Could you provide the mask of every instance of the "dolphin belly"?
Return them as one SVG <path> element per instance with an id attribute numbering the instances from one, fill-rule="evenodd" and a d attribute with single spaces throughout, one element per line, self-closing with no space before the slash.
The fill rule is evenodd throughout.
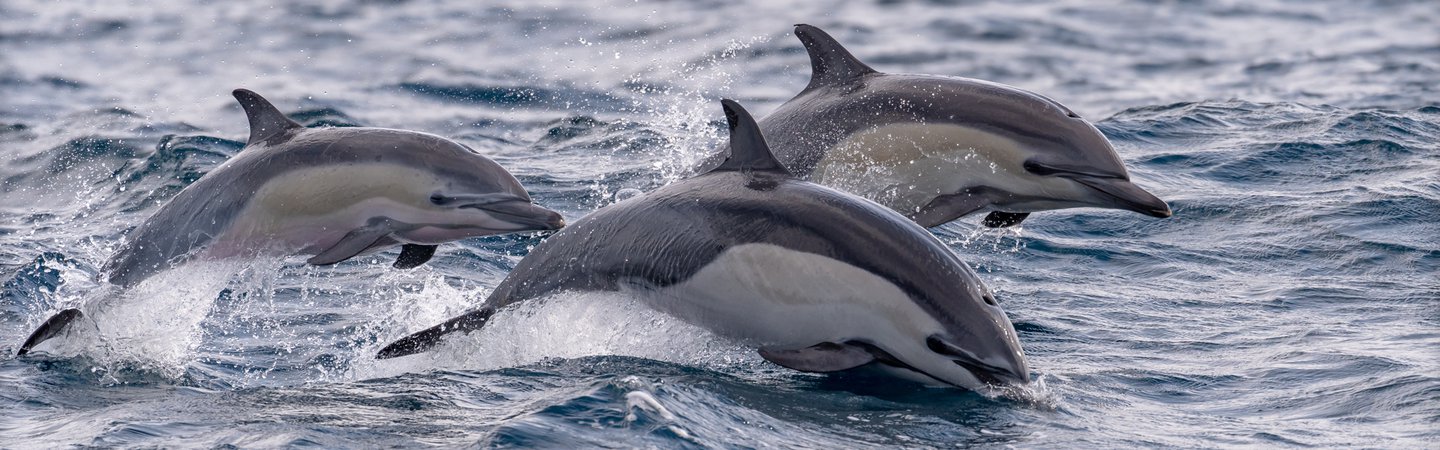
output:
<path id="1" fill-rule="evenodd" d="M 754 243 L 730 247 L 683 282 L 660 288 L 634 283 L 621 283 L 622 290 L 633 292 L 654 308 L 718 334 L 761 346 L 763 357 L 767 350 L 803 350 L 821 344 L 861 343 L 862 347 L 882 349 L 888 361 L 903 361 L 905 368 L 931 378 L 962 386 L 983 385 L 976 377 L 921 345 L 925 336 L 942 332 L 945 327 L 913 301 L 899 286 L 879 275 L 840 260 L 770 244 Z"/>
<path id="2" fill-rule="evenodd" d="M 903 290 L 885 278 L 845 262 L 819 255 L 801 252 L 770 244 L 753 243 L 730 247 L 686 280 L 663 288 L 635 289 L 636 283 L 621 283 L 654 308 L 725 336 L 772 348 L 804 348 L 823 342 L 842 342 L 859 339 L 876 342 L 904 342 L 906 334 L 938 332 L 943 327 L 911 300 Z"/>

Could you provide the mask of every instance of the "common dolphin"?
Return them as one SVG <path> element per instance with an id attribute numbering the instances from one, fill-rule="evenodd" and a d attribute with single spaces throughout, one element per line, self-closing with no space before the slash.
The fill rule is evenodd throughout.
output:
<path id="1" fill-rule="evenodd" d="M 1012 324 L 974 272 L 926 230 L 892 210 L 869 200 L 793 177 L 771 154 L 756 123 L 740 105 L 725 99 L 724 106 L 731 132 L 729 158 L 715 170 L 607 207 L 586 216 L 536 246 L 495 289 L 480 308 L 390 344 L 377 354 L 382 359 L 422 352 L 437 344 L 446 334 L 479 329 L 502 307 L 560 291 L 619 291 L 635 295 L 654 308 L 723 335 L 757 344 L 762 358 L 787 368 L 826 373 L 874 363 L 928 380 L 974 389 L 983 385 L 1027 383 L 1028 368 Z"/>
<path id="2" fill-rule="evenodd" d="M 248 89 L 232 91 L 248 117 L 251 132 L 246 146 L 235 156 L 185 188 L 127 236 L 128 240 L 101 268 L 106 280 L 115 286 L 130 287 L 159 272 L 193 259 L 220 259 L 269 255 L 313 255 L 306 262 L 323 266 L 400 245 L 403 249 L 393 266 L 412 269 L 431 259 L 438 244 L 470 237 L 522 231 L 560 229 L 564 223 L 559 213 L 534 205 L 521 184 L 501 166 L 461 144 L 432 134 L 380 128 L 341 127 L 306 128 L 288 118 L 267 100 Z M 82 316 L 77 309 L 65 310 L 45 322 L 19 349 L 20 356 L 37 344 L 61 332 L 66 324 Z"/>
<path id="3" fill-rule="evenodd" d="M 805 89 L 759 122 L 779 160 L 792 172 L 811 181 L 851 192 L 887 205 L 930 228 L 975 212 L 992 211 L 982 223 L 993 227 L 1017 225 L 1031 212 L 1074 207 L 1094 207 L 1124 209 L 1160 218 L 1172 215 L 1164 201 L 1132 183 L 1122 162 L 1107 139 L 1092 124 L 1064 106 L 1044 96 L 1007 85 L 968 78 L 932 75 L 880 73 L 859 60 L 821 29 L 801 23 L 794 31 L 811 57 L 812 77 Z"/>

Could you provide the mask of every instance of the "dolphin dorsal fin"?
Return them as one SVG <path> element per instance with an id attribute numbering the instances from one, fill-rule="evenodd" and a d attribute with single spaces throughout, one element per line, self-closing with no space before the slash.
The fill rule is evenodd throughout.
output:
<path id="1" fill-rule="evenodd" d="M 711 171 L 763 171 L 778 172 L 790 175 L 789 171 L 776 159 L 765 141 L 755 120 L 743 107 L 733 100 L 723 99 L 722 103 L 730 131 L 730 154 L 723 164 Z"/>
<path id="2" fill-rule="evenodd" d="M 234 90 L 232 94 L 239 101 L 247 116 L 250 128 L 250 135 L 246 145 L 249 146 L 266 141 L 291 129 L 303 128 L 303 126 L 287 117 L 267 100 L 255 92 L 243 88 Z"/>
<path id="3" fill-rule="evenodd" d="M 819 28 L 805 24 L 797 24 L 794 33 L 802 42 L 810 57 L 812 66 L 812 78 L 805 90 L 810 90 L 825 86 L 839 85 L 851 82 L 865 75 L 879 73 L 856 58 L 835 39 Z"/>

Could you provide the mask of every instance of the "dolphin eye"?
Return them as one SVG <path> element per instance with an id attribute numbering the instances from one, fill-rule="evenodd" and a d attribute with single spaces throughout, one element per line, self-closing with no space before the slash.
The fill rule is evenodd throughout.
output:
<path id="1" fill-rule="evenodd" d="M 443 205 L 448 202 L 449 199 L 443 195 L 439 193 L 434 193 L 429 197 L 430 202 L 435 205 Z"/>

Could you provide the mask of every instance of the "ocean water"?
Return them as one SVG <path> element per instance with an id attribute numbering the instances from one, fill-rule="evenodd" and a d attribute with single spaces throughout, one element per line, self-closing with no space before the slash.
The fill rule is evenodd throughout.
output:
<path id="1" fill-rule="evenodd" d="M 8 0 L 0 4 L 0 354 L 0 447 L 419 447 L 423 446 L 736 448 L 999 447 L 1335 447 L 1434 448 L 1440 443 L 1440 4 L 1432 1 L 973 1 L 556 1 L 56 2 Z M 1176 216 L 1162 221 L 1127 212 L 1083 209 L 1034 214 L 1020 230 L 983 230 L 975 217 L 934 229 L 995 291 L 1018 329 L 1037 383 L 1027 391 L 998 396 L 913 385 L 861 372 L 822 377 L 765 364 L 751 351 L 614 295 L 562 295 L 508 312 L 491 327 L 423 357 L 376 362 L 379 346 L 476 305 L 540 237 L 507 235 L 444 245 L 431 264 L 408 272 L 389 268 L 395 252 L 324 268 L 305 267 L 299 258 L 185 266 L 125 292 L 110 291 L 92 278 L 123 236 L 175 193 L 241 149 L 248 127 L 229 90 L 255 89 L 308 126 L 374 126 L 424 131 L 458 139 L 511 169 L 543 204 L 574 219 L 625 196 L 675 181 L 722 140 L 719 98 L 736 98 L 761 117 L 799 91 L 808 79 L 808 60 L 789 30 L 795 22 L 820 25 L 881 71 L 962 75 L 1006 83 L 1049 95 L 1091 120 L 1114 142 L 1138 183 L 1170 202 Z M 96 329 L 23 360 L 9 357 L 27 334 L 55 310 L 96 298 L 110 305 Z"/>

